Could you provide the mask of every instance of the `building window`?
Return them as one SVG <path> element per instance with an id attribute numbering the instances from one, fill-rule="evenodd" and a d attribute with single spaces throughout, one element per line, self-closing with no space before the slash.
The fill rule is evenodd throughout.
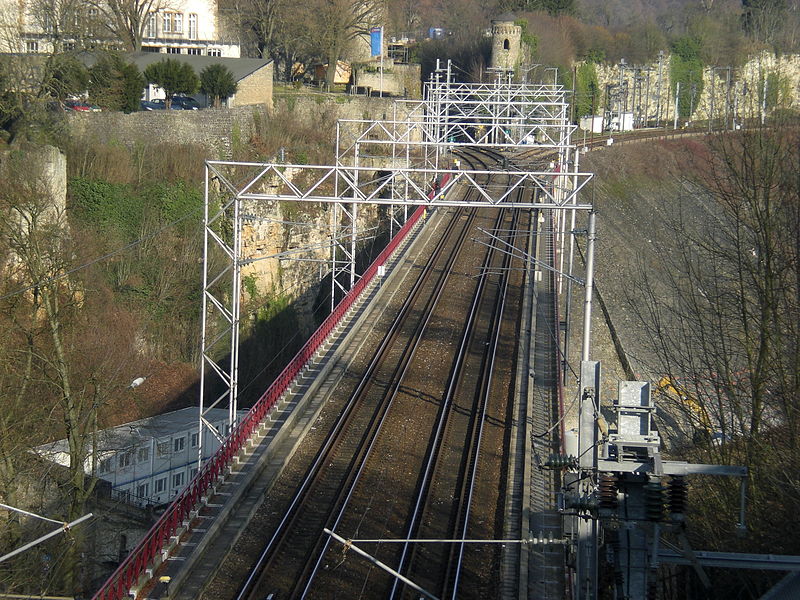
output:
<path id="1" fill-rule="evenodd" d="M 97 468 L 99 473 L 101 474 L 110 472 L 112 468 L 112 457 L 108 457 L 100 460 Z"/>
<path id="2" fill-rule="evenodd" d="M 209 49 L 207 53 L 208 56 L 219 57 L 221 56 L 221 50 L 219 49 Z"/>
<path id="3" fill-rule="evenodd" d="M 69 41 L 62 43 L 62 50 L 65 52 L 71 52 L 75 50 L 75 42 Z"/>
<path id="4" fill-rule="evenodd" d="M 175 47 L 168 47 L 167 49 L 167 53 L 172 54 L 181 54 L 181 48 Z"/>
<path id="5" fill-rule="evenodd" d="M 188 19 L 188 37 L 193 40 L 197 39 L 197 14 L 189 14 Z"/>
<path id="6" fill-rule="evenodd" d="M 137 462 L 142 463 L 149 461 L 149 453 L 150 447 L 139 447 L 137 455 Z"/>
<path id="7" fill-rule="evenodd" d="M 182 33 L 183 29 L 183 17 L 182 13 L 163 13 L 163 33 Z"/>
<path id="8" fill-rule="evenodd" d="M 190 447 L 194 448 L 198 446 L 199 436 L 198 432 L 192 432 L 190 435 Z"/>
<path id="9" fill-rule="evenodd" d="M 190 469 L 190 480 L 193 480 L 197 474 L 198 472 L 198 468 L 196 467 L 194 467 Z"/>
<path id="10" fill-rule="evenodd" d="M 27 41 L 26 44 L 26 52 L 29 53 L 38 53 L 39 50 L 37 41 Z"/>
<path id="11" fill-rule="evenodd" d="M 201 49 L 197 48 L 188 48 L 187 50 L 187 54 L 192 55 L 200 55 L 202 54 Z"/>
<path id="12" fill-rule="evenodd" d="M 157 457 L 166 457 L 170 455 L 170 441 L 159 441 L 157 444 Z"/>
<path id="13" fill-rule="evenodd" d="M 151 38 L 155 38 L 157 35 L 157 28 L 156 13 L 150 13 L 147 17 L 147 22 L 144 37 Z"/>
<path id="14" fill-rule="evenodd" d="M 87 12 L 87 31 L 90 35 L 95 36 L 96 32 L 98 21 L 99 14 L 97 8 L 89 8 Z"/>
<path id="15" fill-rule="evenodd" d="M 167 478 L 163 477 L 155 480 L 154 490 L 156 494 L 164 492 L 166 488 Z"/>
<path id="16" fill-rule="evenodd" d="M 126 451 L 119 454 L 118 465 L 120 469 L 126 468 L 132 464 L 133 460 L 133 451 Z"/>
<path id="17" fill-rule="evenodd" d="M 182 487 L 184 483 L 184 473 L 182 472 L 172 474 L 172 487 L 177 488 Z"/>
<path id="18" fill-rule="evenodd" d="M 137 495 L 141 498 L 145 498 L 149 496 L 149 483 L 142 483 L 144 484 L 139 484 L 137 488 Z"/>
<path id="19" fill-rule="evenodd" d="M 176 453 L 183 451 L 185 448 L 185 444 L 186 438 L 183 436 L 173 440 L 173 451 Z"/>

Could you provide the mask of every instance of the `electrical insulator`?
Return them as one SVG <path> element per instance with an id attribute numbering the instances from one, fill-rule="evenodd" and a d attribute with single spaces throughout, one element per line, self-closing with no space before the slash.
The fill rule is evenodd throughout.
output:
<path id="1" fill-rule="evenodd" d="M 617 489 L 617 484 L 618 478 L 616 474 L 612 473 L 602 473 L 599 478 L 597 497 L 598 495 L 598 505 L 600 509 L 616 510 L 618 504 Z"/>
<path id="2" fill-rule="evenodd" d="M 572 470 L 576 469 L 578 463 L 577 458 L 571 455 L 551 454 L 546 461 L 544 466 L 551 469 L 565 469 Z"/>
<path id="3" fill-rule="evenodd" d="M 646 518 L 652 521 L 658 521 L 663 517 L 664 501 L 664 489 L 658 481 L 650 481 L 643 486 L 644 492 L 644 498 Z"/>
<path id="4" fill-rule="evenodd" d="M 594 512 L 598 506 L 594 496 L 573 494 L 567 494 L 564 496 L 566 508 L 576 510 L 580 512 Z"/>
<path id="5" fill-rule="evenodd" d="M 681 515 L 685 513 L 688 505 L 688 484 L 683 476 L 673 476 L 669 482 L 668 494 L 669 496 L 669 510 L 672 515 Z"/>

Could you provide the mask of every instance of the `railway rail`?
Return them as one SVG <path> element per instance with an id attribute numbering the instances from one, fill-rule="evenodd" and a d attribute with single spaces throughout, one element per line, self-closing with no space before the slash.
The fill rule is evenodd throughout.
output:
<path id="1" fill-rule="evenodd" d="M 511 272 L 512 256 L 493 245 L 488 251 L 468 317 L 438 418 L 435 438 L 427 461 L 424 479 L 417 493 L 415 507 L 405 536 L 409 539 L 466 539 L 469 528 L 470 509 L 474 495 L 487 410 L 492 390 L 492 375 L 502 334 L 509 333 L 502 328 Z M 465 549 L 465 544 L 413 544 L 405 542 L 400 562 L 401 572 L 414 581 L 436 591 L 438 597 L 457 596 Z M 495 223 L 495 230 L 505 229 L 507 236 L 513 236 L 521 221 L 519 211 L 501 211 Z M 397 595 L 399 584 L 395 581 L 392 596 Z"/>
<path id="2" fill-rule="evenodd" d="M 327 540 L 322 527 L 335 527 L 335 513 L 349 498 L 356 477 L 363 468 L 386 415 L 399 388 L 424 328 L 442 292 L 447 275 L 457 255 L 453 250 L 453 238 L 464 239 L 476 212 L 472 210 L 466 222 L 454 218 L 436 249 L 433 257 L 407 299 L 330 436 L 319 452 L 283 519 L 267 546 L 238 598 L 261 598 L 274 587 L 282 588 L 290 598 L 302 594 L 319 555 Z M 398 349 L 394 342 L 402 336 L 407 336 L 405 344 Z"/>
<path id="3" fill-rule="evenodd" d="M 392 595 L 393 579 L 356 560 L 342 561 L 338 547 L 331 546 L 322 529 L 400 539 L 408 532 L 426 532 L 443 512 L 455 514 L 447 518 L 449 537 L 462 538 L 469 530 L 469 507 L 474 498 L 476 476 L 483 471 L 496 475 L 503 471 L 502 458 L 506 435 L 500 426 L 508 411 L 507 405 L 487 409 L 487 400 L 493 393 L 491 370 L 499 347 L 508 357 L 513 356 L 515 318 L 506 315 L 502 308 L 512 278 L 522 276 L 510 269 L 511 258 L 496 250 L 486 251 L 479 264 L 483 274 L 474 278 L 474 266 L 462 258 L 475 225 L 514 231 L 521 216 L 494 211 L 494 220 L 479 211 L 460 209 L 445 217 L 450 223 L 403 305 L 324 444 L 315 456 L 284 512 L 277 501 L 272 509 L 286 514 L 268 535 L 269 540 L 237 598 L 262 598 L 272 593 L 281 598 L 329 596 L 331 589 L 346 597 L 369 590 L 367 596 Z M 374 482 L 387 474 L 385 446 L 403 434 L 403 417 L 416 400 L 418 415 L 429 409 L 407 434 L 417 448 L 402 457 L 410 475 L 393 481 L 396 489 L 386 489 L 382 507 Z M 475 323 L 456 327 L 463 339 L 461 357 L 446 356 L 436 350 L 443 345 L 441 330 L 443 321 L 451 321 L 461 308 L 449 305 L 450 314 L 439 303 L 445 292 L 452 295 L 454 278 L 467 305 L 474 296 Z M 430 583 L 439 595 L 446 589 L 455 590 L 465 568 L 463 545 L 435 550 L 445 564 L 438 582 Z M 424 568 L 426 549 L 402 561 L 403 550 L 394 543 L 369 550 L 417 577 Z M 424 390 L 425 373 L 420 371 L 420 355 L 436 358 L 451 381 L 449 398 L 434 386 Z M 493 466 L 482 469 L 478 458 L 490 412 L 496 430 L 491 447 Z M 457 391 L 457 364 L 474 376 L 469 391 Z M 492 548 L 489 562 L 481 552 L 476 560 L 492 570 L 499 561 L 499 548 Z M 490 529 L 479 534 L 500 537 L 502 517 Z M 442 509 L 439 498 L 448 496 L 457 509 Z M 427 469 L 437 477 L 423 476 L 425 463 L 433 465 L 438 457 L 440 467 Z M 502 502 L 500 490 L 495 490 L 495 504 Z M 414 516 L 413 506 L 428 508 Z M 435 430 L 448 433 L 437 438 L 431 434 Z M 492 276 L 492 268 L 505 274 Z M 444 425 L 434 427 L 437 416 Z M 460 442 L 441 440 L 461 437 Z M 507 379 L 498 385 L 509 387 Z M 396 587 L 398 598 L 404 592 Z"/>

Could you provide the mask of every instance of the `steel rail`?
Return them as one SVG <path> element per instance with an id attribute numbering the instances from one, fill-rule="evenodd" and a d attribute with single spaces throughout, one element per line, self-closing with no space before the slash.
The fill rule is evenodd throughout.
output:
<path id="1" fill-rule="evenodd" d="M 512 255 L 503 253 L 503 270 L 498 292 L 498 299 L 490 328 L 493 334 L 489 344 L 491 348 L 484 374 L 485 380 L 482 385 L 480 414 L 476 420 L 477 430 L 471 437 L 471 471 L 467 479 L 469 483 L 463 503 L 463 507 L 459 506 L 459 515 L 463 510 L 463 516 L 460 535 L 455 536 L 463 540 L 458 546 L 458 555 L 455 559 L 456 564 L 452 579 L 452 599 L 457 600 L 464 553 L 467 531 L 476 481 L 480 452 L 493 376 L 497 355 L 497 350 L 501 336 L 501 324 L 505 309 L 508 289 L 510 285 L 510 273 L 509 268 L 512 261 Z M 519 211 L 514 211 L 511 230 L 515 229 L 519 219 Z M 451 548 L 451 563 L 453 559 L 454 548 Z M 448 572 L 453 568 L 448 564 Z"/>
<path id="2" fill-rule="evenodd" d="M 455 368 L 451 374 L 446 392 L 444 396 L 421 484 L 417 491 L 417 498 L 405 538 L 412 538 L 417 530 L 422 527 L 423 515 L 429 513 L 433 486 L 443 468 L 444 440 L 448 438 L 452 422 L 452 402 L 461 384 L 462 374 L 467 362 L 465 357 L 471 345 L 475 342 L 474 330 L 478 320 L 479 307 L 485 301 L 488 272 L 483 269 L 468 315 L 464 331 L 454 362 Z M 459 482 L 453 513 L 454 530 L 458 530 L 460 522 L 466 524 L 468 510 L 465 510 L 465 504 L 471 496 L 471 491 L 474 480 L 468 473 L 476 473 L 470 466 L 478 463 L 477 455 L 480 447 L 479 437 L 482 431 L 482 423 L 478 423 L 484 413 L 487 403 L 486 383 L 491 381 L 486 376 L 488 367 L 485 355 L 481 366 L 482 380 L 474 401 L 479 405 L 473 411 L 467 429 L 467 447 L 462 451 L 461 466 L 456 477 Z M 407 574 L 413 572 L 419 559 L 419 547 L 404 543 L 398 570 Z M 453 553 L 451 549 L 442 571 L 442 580 L 445 591 L 452 572 Z M 496 253 L 490 249 L 485 255 L 484 264 L 488 265 L 492 262 Z M 398 590 L 398 580 L 393 585 L 390 597 L 394 597 Z M 506 218 L 501 212 L 497 218 L 497 227 Z M 496 316 L 497 300 L 493 304 L 493 321 Z M 479 154 L 468 158 L 483 160 Z"/>
<path id="3" fill-rule="evenodd" d="M 385 353 L 385 349 L 389 347 L 392 337 L 396 336 L 419 296 L 424 285 L 432 275 L 437 265 L 435 260 L 431 260 L 425 267 L 423 275 L 416 283 L 403 308 L 394 321 L 389 335 L 385 338 L 379 351 L 375 356 L 366 375 L 361 381 L 353 397 L 362 393 L 369 379 Z M 274 550 L 280 540 L 280 534 L 288 531 L 288 526 L 291 516 L 288 511 L 278 528 L 259 559 L 257 566 L 245 584 L 239 597 L 244 598 L 256 580 L 255 573 L 260 570 L 265 572 L 267 557 L 275 554 Z M 333 449 L 335 436 L 331 436 L 320 451 L 302 486 L 303 490 L 296 495 L 292 502 L 292 514 L 299 514 L 294 510 L 303 502 L 303 497 L 310 488 L 316 473 L 330 458 L 329 451 Z M 456 229 L 458 220 L 454 218 L 449 225 L 447 234 L 443 237 L 436 249 L 435 254 L 437 259 L 442 255 L 450 237 Z M 434 285 L 439 288 L 443 288 L 443 283 L 449 269 L 440 270 L 439 280 Z M 447 256 L 447 264 L 452 264 L 456 257 L 456 253 L 452 253 Z M 467 230 L 468 224 L 464 224 L 460 237 L 464 236 Z"/>

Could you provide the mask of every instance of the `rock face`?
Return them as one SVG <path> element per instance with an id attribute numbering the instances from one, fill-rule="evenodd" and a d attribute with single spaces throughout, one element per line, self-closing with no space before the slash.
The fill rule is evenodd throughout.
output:
<path id="1" fill-rule="evenodd" d="M 67 171 L 66 156 L 57 148 L 53 146 L 43 146 L 36 149 L 32 154 L 31 159 L 41 173 L 41 181 L 47 188 L 53 204 L 53 210 L 62 215 L 66 207 Z"/>
<path id="2" fill-rule="evenodd" d="M 242 211 L 250 217 L 244 225 L 242 255 L 245 260 L 251 261 L 242 271 L 242 278 L 249 281 L 244 290 L 245 296 L 254 291 L 262 295 L 279 295 L 291 298 L 301 322 L 310 328 L 314 321 L 313 316 L 314 302 L 323 279 L 330 271 L 333 222 L 335 210 L 332 204 L 321 205 L 300 202 L 246 201 Z M 357 230 L 362 233 L 376 226 L 378 212 L 375 207 L 358 206 Z M 339 230 L 348 223 L 339 214 Z M 292 174 L 289 170 L 283 174 L 290 179 Z"/>
<path id="3" fill-rule="evenodd" d="M 750 58 L 744 66 L 728 71 L 727 67 L 706 67 L 703 72 L 702 92 L 693 98 L 689 121 L 706 120 L 711 117 L 720 124 L 726 120 L 731 128 L 735 116 L 738 120 L 760 118 L 778 107 L 793 108 L 800 106 L 800 98 L 797 93 L 800 88 L 800 55 L 788 55 L 776 56 L 768 51 Z M 647 120 L 673 124 L 675 115 L 675 95 L 669 79 L 670 67 L 670 55 L 664 55 L 660 60 L 643 66 L 597 64 L 598 83 L 603 95 L 608 87 L 613 91 L 619 88 L 628 90 L 627 95 L 622 94 L 622 110 L 633 114 L 635 118 L 647 116 Z M 767 87 L 767 103 L 763 103 L 765 83 Z M 679 121 L 678 126 L 686 124 Z"/>

